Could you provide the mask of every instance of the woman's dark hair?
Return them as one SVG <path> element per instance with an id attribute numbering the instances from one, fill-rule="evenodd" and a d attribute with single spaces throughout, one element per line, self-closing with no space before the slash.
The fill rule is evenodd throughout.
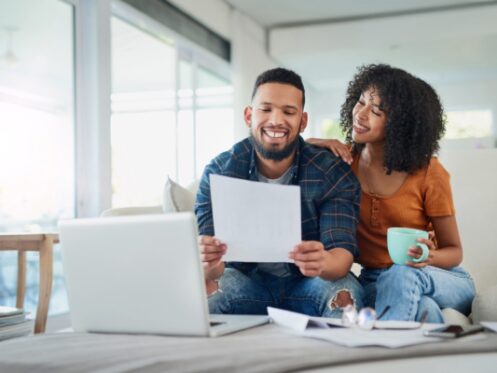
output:
<path id="1" fill-rule="evenodd" d="M 360 152 L 365 145 L 354 143 L 352 138 L 353 110 L 362 93 L 371 88 L 378 94 L 381 100 L 380 109 L 384 111 L 386 115 L 384 165 L 389 175 L 393 171 L 407 172 L 411 173 L 428 165 L 431 158 L 439 149 L 439 141 L 445 130 L 445 118 L 442 105 L 436 92 L 429 84 L 403 70 L 383 64 L 373 64 L 359 67 L 357 73 L 349 84 L 345 101 L 341 108 L 340 124 L 346 135 L 346 142 L 352 144 L 354 153 Z"/>

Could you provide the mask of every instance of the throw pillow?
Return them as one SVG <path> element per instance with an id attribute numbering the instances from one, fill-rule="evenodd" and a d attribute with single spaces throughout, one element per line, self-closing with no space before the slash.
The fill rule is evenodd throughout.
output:
<path id="1" fill-rule="evenodd" d="M 166 213 L 176 212 L 193 211 L 194 207 L 195 199 L 195 194 L 175 182 L 168 177 L 164 188 L 163 199 L 163 212 Z"/>

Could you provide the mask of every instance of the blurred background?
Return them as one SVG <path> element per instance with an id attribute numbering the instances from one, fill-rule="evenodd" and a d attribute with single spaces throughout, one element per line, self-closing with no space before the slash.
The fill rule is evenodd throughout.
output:
<path id="1" fill-rule="evenodd" d="M 447 113 L 448 128 L 440 151 L 495 148 L 497 133 L 497 26 L 497 1 L 445 0 L 401 1 L 272 0 L 0 0 L 0 232 L 56 230 L 58 219 L 94 216 L 111 207 L 161 204 L 163 184 L 168 175 L 184 186 L 198 178 L 211 158 L 248 134 L 241 116 L 244 106 L 249 104 L 254 78 L 265 69 L 282 66 L 293 69 L 303 77 L 306 86 L 310 124 L 304 136 L 341 138 L 338 119 L 347 84 L 359 65 L 382 62 L 405 69 L 431 83 L 440 95 Z M 16 255 L 2 252 L 0 256 L 0 304 L 15 304 Z M 68 313 L 59 247 L 55 253 L 53 295 L 49 313 L 53 316 Z M 37 301 L 37 256 L 28 254 L 27 308 L 33 311 Z"/>

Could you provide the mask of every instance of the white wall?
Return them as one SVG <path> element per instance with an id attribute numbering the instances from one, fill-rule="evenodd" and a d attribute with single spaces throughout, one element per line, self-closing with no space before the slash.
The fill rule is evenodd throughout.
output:
<path id="1" fill-rule="evenodd" d="M 433 85 L 439 94 L 447 111 L 460 110 L 491 110 L 493 115 L 493 135 L 497 138 L 497 77 L 489 77 L 491 78 L 472 79 L 468 79 L 446 83 L 435 83 Z"/>
<path id="2" fill-rule="evenodd" d="M 450 111 L 467 110 L 491 110 L 493 118 L 493 137 L 497 138 L 497 88 L 497 78 L 480 79 L 482 78 L 472 79 L 467 77 L 458 81 L 431 83 L 429 78 L 420 77 L 428 81 L 437 91 L 442 101 L 446 112 Z M 329 118 L 338 117 L 340 108 L 345 98 L 347 85 L 343 83 L 340 88 L 323 91 L 316 91 L 314 95 L 313 116 L 316 118 Z M 472 144 L 477 147 L 478 143 L 486 148 L 494 140 L 486 139 L 484 140 L 467 140 L 470 142 L 460 142 L 461 147 L 466 148 Z M 455 142 L 451 147 L 459 147 Z M 318 130 L 314 135 L 320 135 Z M 415 74 L 417 71 L 409 71 Z"/>
<path id="3" fill-rule="evenodd" d="M 497 48 L 493 47 L 497 38 L 497 29 L 494 22 L 497 17 L 497 6 L 489 6 L 474 8 L 416 14 L 332 23 L 319 23 L 314 25 L 294 27 L 284 27 L 271 30 L 269 38 L 271 56 L 288 64 L 298 70 L 305 71 L 308 79 L 319 89 L 330 89 L 349 80 L 357 66 L 374 62 L 386 62 L 424 76 L 430 80 L 459 78 L 463 74 L 471 74 L 476 70 L 496 74 L 497 64 Z"/>
<path id="4" fill-rule="evenodd" d="M 497 14 L 497 5 L 424 13 L 333 23 L 321 23 L 306 26 L 277 28 L 271 31 L 269 39 L 271 55 L 298 71 L 312 83 L 317 90 L 312 115 L 317 118 L 336 117 L 343 102 L 348 81 L 352 78 L 358 66 L 371 63 L 387 63 L 404 69 L 424 79 L 437 89 L 447 111 L 492 109 L 494 118 L 493 129 L 495 137 L 497 134 L 497 36 L 495 21 Z"/>

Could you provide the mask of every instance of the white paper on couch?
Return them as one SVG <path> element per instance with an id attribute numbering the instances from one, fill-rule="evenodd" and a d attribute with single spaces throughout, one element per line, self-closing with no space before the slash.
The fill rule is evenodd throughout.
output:
<path id="1" fill-rule="evenodd" d="M 271 307 L 267 307 L 268 314 L 274 323 L 292 330 L 296 332 L 303 332 L 309 328 L 316 327 L 326 329 L 333 327 L 342 327 L 341 320 L 309 316 L 301 313 Z"/>
<path id="2" fill-rule="evenodd" d="M 210 175 L 211 195 L 215 236 L 229 247 L 223 260 L 227 261 L 248 262 L 294 262 L 287 257 L 289 253 L 301 240 L 301 218 L 300 187 L 292 185 L 279 185 L 250 181 L 218 175 Z"/>
<path id="3" fill-rule="evenodd" d="M 497 333 L 497 322 L 483 321 L 479 323 L 489 330 L 490 330 Z"/>
<path id="4" fill-rule="evenodd" d="M 339 319 L 335 319 L 318 317 L 313 317 L 303 314 L 271 307 L 267 307 L 268 314 L 274 323 L 290 330 L 300 336 L 324 340 L 349 347 L 381 346 L 391 348 L 396 348 L 419 344 L 438 342 L 444 341 L 440 338 L 427 337 L 423 335 L 423 330 L 435 328 L 441 325 L 435 324 L 424 325 L 423 328 L 399 329 L 400 324 L 388 323 L 393 329 L 383 329 L 363 330 L 356 326 L 348 327 L 344 327 Z M 402 325 L 406 325 L 410 322 L 402 322 Z M 419 323 L 409 323 L 413 325 L 419 325 Z"/>

